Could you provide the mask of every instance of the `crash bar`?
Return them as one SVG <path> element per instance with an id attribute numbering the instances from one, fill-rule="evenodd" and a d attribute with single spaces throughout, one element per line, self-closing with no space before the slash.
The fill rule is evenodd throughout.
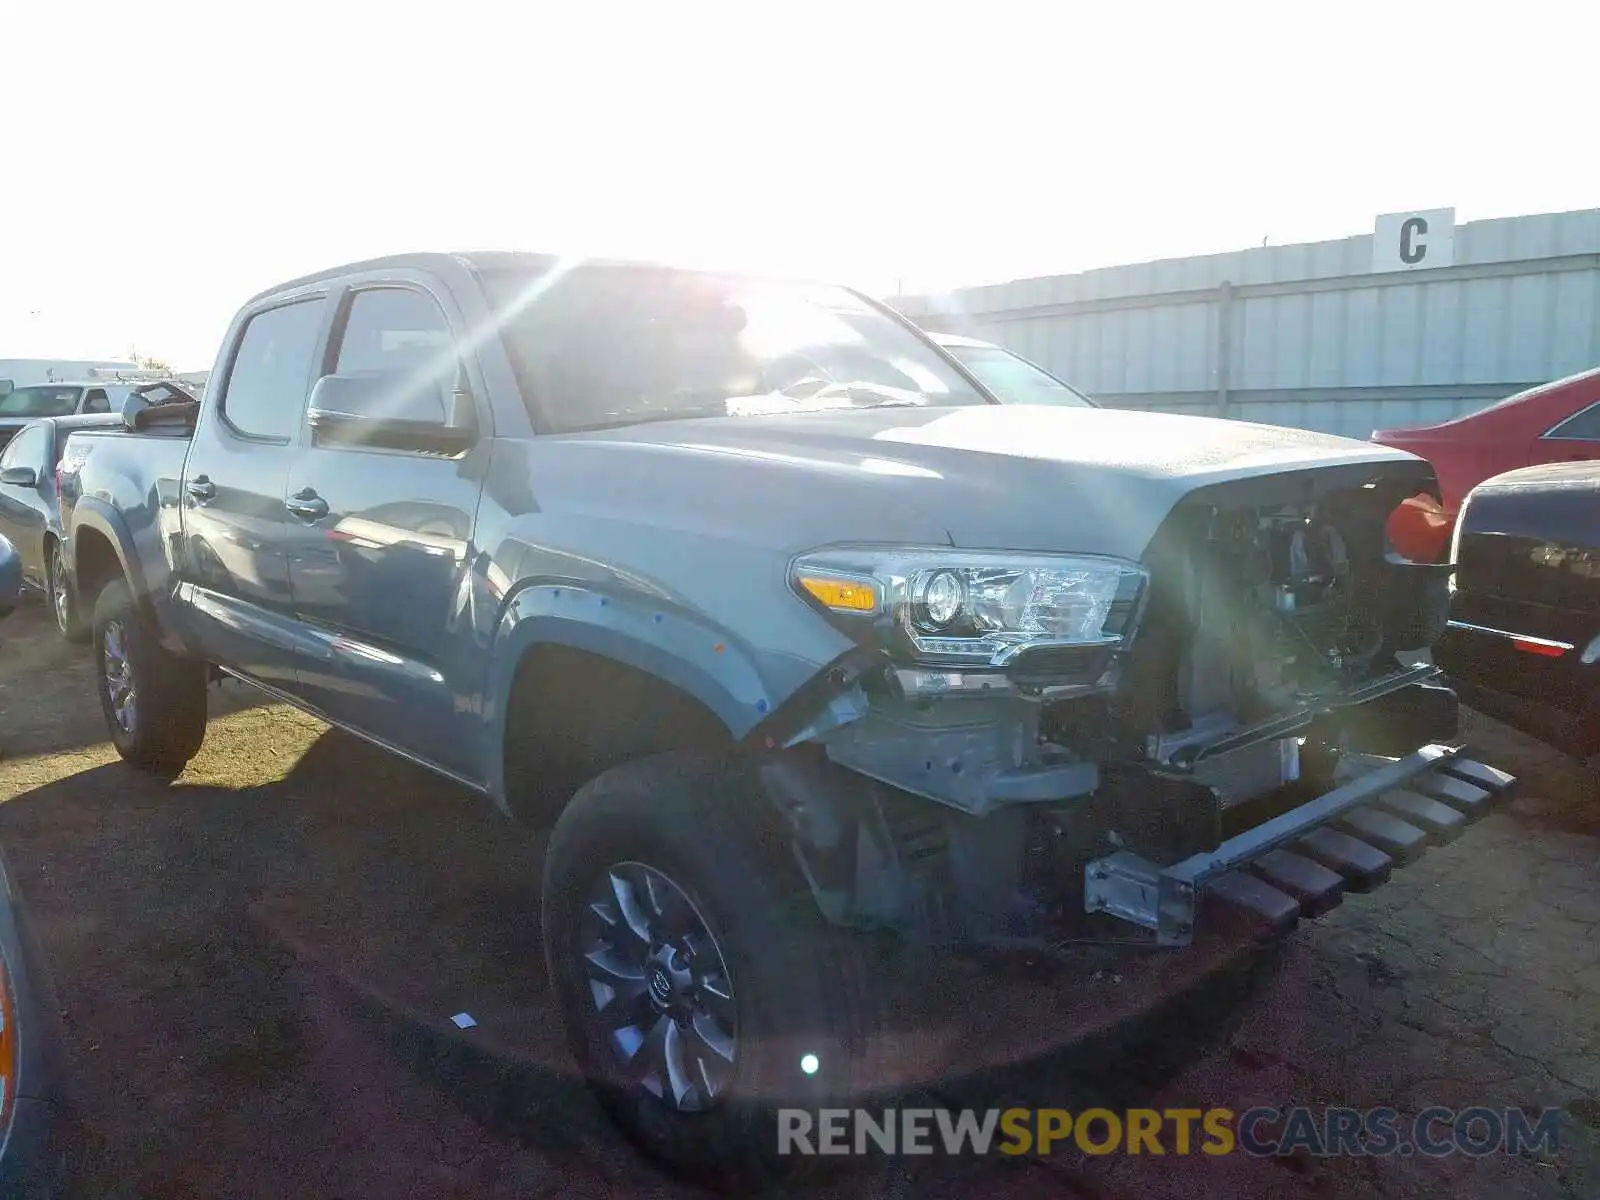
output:
<path id="1" fill-rule="evenodd" d="M 1362 803 L 1457 755 L 1461 747 L 1436 744 L 1421 747 L 1411 754 L 1378 767 L 1310 801 L 1222 842 L 1215 850 L 1200 853 L 1162 870 L 1162 874 L 1180 883 L 1199 888 L 1209 879 L 1235 868 L 1310 831 Z"/>

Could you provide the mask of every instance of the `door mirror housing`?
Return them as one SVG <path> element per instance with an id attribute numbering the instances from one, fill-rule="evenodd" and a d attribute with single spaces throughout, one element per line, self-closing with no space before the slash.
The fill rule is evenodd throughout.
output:
<path id="1" fill-rule="evenodd" d="M 34 467 L 14 466 L 0 470 L 0 484 L 22 487 L 36 487 L 38 483 L 38 476 Z"/>
<path id="2" fill-rule="evenodd" d="M 448 392 L 439 380 L 392 374 L 362 373 L 322 376 L 312 389 L 306 418 L 318 442 L 450 454 L 464 453 L 479 441 L 471 396 L 459 381 Z"/>

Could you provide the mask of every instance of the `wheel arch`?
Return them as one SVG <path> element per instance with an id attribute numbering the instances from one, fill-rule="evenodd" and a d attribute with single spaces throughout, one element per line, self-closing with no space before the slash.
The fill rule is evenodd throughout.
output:
<path id="1" fill-rule="evenodd" d="M 506 750 L 513 721 L 520 720 L 519 688 L 527 685 L 527 673 L 554 649 L 569 662 L 578 654 L 632 673 L 664 697 L 685 696 L 731 745 L 765 718 L 783 697 L 771 693 L 751 654 L 732 634 L 657 598 L 619 594 L 580 584 L 550 582 L 525 585 L 508 600 L 497 623 L 489 652 L 489 671 L 484 690 L 485 761 L 489 795 L 508 813 Z"/>
<path id="2" fill-rule="evenodd" d="M 73 586 L 82 605 L 91 613 L 95 601 L 104 586 L 119 576 L 127 581 L 137 603 L 148 608 L 149 594 L 137 560 L 128 553 L 131 537 L 123 517 L 113 509 L 90 498 L 79 500 L 73 514 L 74 529 L 67 558 Z"/>

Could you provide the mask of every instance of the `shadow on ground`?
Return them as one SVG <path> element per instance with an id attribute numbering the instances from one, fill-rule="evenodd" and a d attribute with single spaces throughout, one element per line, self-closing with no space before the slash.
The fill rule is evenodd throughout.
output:
<path id="1" fill-rule="evenodd" d="M 482 800 L 340 733 L 279 710 L 264 710 L 248 727 L 219 721 L 192 770 L 170 787 L 111 762 L 21 793 L 0 807 L 0 834 L 17 868 L 66 1013 L 68 1064 L 88 1142 L 79 1184 L 81 1195 L 477 1194 L 680 1194 L 619 1139 L 574 1076 L 546 997 L 536 906 L 543 840 L 498 817 Z M 1192 1036 L 1193 1029 L 1224 1030 L 1236 1004 L 1207 988 L 1176 1011 L 1072 1047 L 1080 1033 L 1104 1025 L 1110 999 L 1139 1003 L 1176 983 L 1165 975 L 1121 976 L 1105 955 L 1099 965 L 1022 964 L 1009 972 L 970 962 L 942 963 L 895 1031 L 930 1065 L 921 1102 L 1017 1102 L 1125 1107 L 1158 1086 L 1214 1040 Z M 253 787 L 235 777 L 261 765 L 233 741 L 247 737 L 296 758 L 279 780 Z M 879 1176 L 870 1168 L 832 1184 L 844 1194 L 877 1194 Z M 918 1194 L 932 1194 L 946 1166 L 918 1164 Z M 479 1023 L 464 1035 L 447 1018 L 464 1010 Z M 1222 994 L 1242 985 L 1237 969 L 1220 975 Z"/>

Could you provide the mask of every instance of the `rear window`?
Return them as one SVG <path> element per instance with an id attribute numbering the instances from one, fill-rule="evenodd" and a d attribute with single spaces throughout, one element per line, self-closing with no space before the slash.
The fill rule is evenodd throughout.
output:
<path id="1" fill-rule="evenodd" d="M 0 417 L 52 417 L 72 414 L 82 393 L 82 388 L 53 385 L 33 385 L 13 389 L 10 393 L 0 398 Z"/>

